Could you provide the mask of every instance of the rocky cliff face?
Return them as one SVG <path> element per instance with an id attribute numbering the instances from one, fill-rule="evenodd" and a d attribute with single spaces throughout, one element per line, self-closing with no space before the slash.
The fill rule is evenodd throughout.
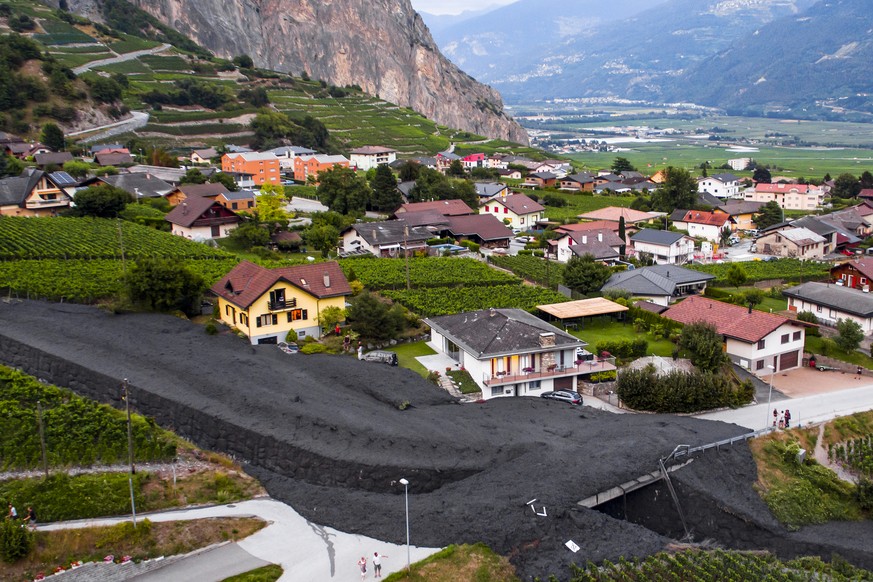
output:
<path id="1" fill-rule="evenodd" d="M 503 113 L 503 102 L 497 91 L 476 81 L 460 70 L 441 54 L 424 23 L 406 0 L 130 0 L 136 5 L 222 57 L 249 54 L 258 66 L 298 74 L 302 72 L 339 86 L 357 84 L 369 93 L 391 102 L 410 107 L 438 123 L 495 138 L 528 144 L 527 132 Z"/>

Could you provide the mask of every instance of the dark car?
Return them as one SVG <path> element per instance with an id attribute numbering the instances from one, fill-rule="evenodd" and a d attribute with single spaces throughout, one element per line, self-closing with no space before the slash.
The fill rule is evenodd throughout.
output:
<path id="1" fill-rule="evenodd" d="M 398 366 L 398 357 L 396 353 L 388 351 L 375 350 L 365 354 L 361 357 L 362 361 L 382 363 L 394 366 Z"/>
<path id="2" fill-rule="evenodd" d="M 545 392 L 540 395 L 543 398 L 563 401 L 575 405 L 582 405 L 582 395 L 575 391 L 563 390 L 555 391 Z"/>

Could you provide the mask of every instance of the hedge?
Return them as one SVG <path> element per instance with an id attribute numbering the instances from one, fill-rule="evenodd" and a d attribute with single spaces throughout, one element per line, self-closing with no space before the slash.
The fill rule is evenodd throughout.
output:
<path id="1" fill-rule="evenodd" d="M 624 371 L 619 375 L 617 389 L 620 399 L 631 409 L 662 413 L 691 413 L 724 407 L 739 407 L 751 401 L 755 389 L 750 382 L 737 383 L 729 374 L 675 371 L 659 376 L 655 367 L 649 363 L 644 369 Z"/>
<path id="2" fill-rule="evenodd" d="M 606 340 L 597 342 L 595 349 L 597 354 L 601 354 L 607 352 L 614 356 L 624 359 L 630 359 L 644 357 L 648 352 L 648 342 L 644 337 L 641 337 L 629 340 Z"/>
<path id="3" fill-rule="evenodd" d="M 684 327 L 682 323 L 663 317 L 655 313 L 633 306 L 629 306 L 626 316 L 628 321 L 634 322 L 638 319 L 643 320 L 648 326 L 657 325 L 662 325 L 668 337 L 676 332 L 681 332 L 682 328 Z"/>

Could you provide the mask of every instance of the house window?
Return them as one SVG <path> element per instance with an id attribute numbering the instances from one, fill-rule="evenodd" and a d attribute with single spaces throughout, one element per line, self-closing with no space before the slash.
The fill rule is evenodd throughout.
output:
<path id="1" fill-rule="evenodd" d="M 528 386 L 528 390 L 530 391 L 539 390 L 541 389 L 541 383 L 540 379 L 535 381 L 529 382 Z"/>
<path id="2" fill-rule="evenodd" d="M 829 317 L 834 318 L 836 317 L 836 311 L 832 309 L 830 309 L 829 312 Z"/>
<path id="3" fill-rule="evenodd" d="M 278 321 L 278 318 L 276 314 L 266 314 L 258 317 L 257 322 L 257 327 L 260 327 L 273 325 L 277 325 Z"/>
<path id="4" fill-rule="evenodd" d="M 820 305 L 816 307 L 817 311 L 817 313 L 821 313 L 822 312 L 822 308 Z"/>
<path id="5" fill-rule="evenodd" d="M 240 313 L 240 323 L 244 325 L 248 326 L 249 322 L 249 319 L 247 315 L 243 313 Z"/>
<path id="6" fill-rule="evenodd" d="M 867 283 L 867 279 L 865 277 L 861 277 L 860 282 L 863 285 Z"/>
<path id="7" fill-rule="evenodd" d="M 502 396 L 504 392 L 503 386 L 496 386 L 491 388 L 491 396 L 494 397 L 498 396 Z"/>
<path id="8" fill-rule="evenodd" d="M 234 202 L 231 204 L 233 210 L 237 210 L 238 208 L 238 203 Z"/>
<path id="9" fill-rule="evenodd" d="M 793 333 L 793 341 L 797 341 L 801 339 L 801 332 L 799 331 L 797 331 Z"/>
<path id="10" fill-rule="evenodd" d="M 781 343 L 784 344 L 789 343 L 790 339 L 790 334 L 786 334 L 788 333 L 781 335 Z"/>
<path id="11" fill-rule="evenodd" d="M 508 214 L 508 208 L 504 208 L 504 214 Z"/>
<path id="12" fill-rule="evenodd" d="M 302 320 L 308 319 L 308 310 L 302 309 L 295 309 L 287 312 L 287 320 L 289 323 L 293 321 Z"/>
<path id="13" fill-rule="evenodd" d="M 766 340 L 764 339 L 762 339 L 758 341 L 757 345 L 757 349 L 761 350 L 764 349 L 765 349 Z"/>
<path id="14" fill-rule="evenodd" d="M 765 360 L 761 360 L 756 362 L 756 370 L 760 370 L 764 368 L 765 364 Z"/>
<path id="15" fill-rule="evenodd" d="M 252 201 L 248 201 L 247 203 L 247 207 L 250 208 L 254 207 L 253 206 L 253 202 Z"/>

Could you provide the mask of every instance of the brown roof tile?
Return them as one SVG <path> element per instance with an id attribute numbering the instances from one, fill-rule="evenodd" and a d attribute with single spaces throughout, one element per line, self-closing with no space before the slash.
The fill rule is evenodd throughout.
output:
<path id="1" fill-rule="evenodd" d="M 352 291 L 344 274 L 338 264 L 334 261 L 273 269 L 268 269 L 247 261 L 242 261 L 210 288 L 213 293 L 244 309 L 250 306 L 280 280 L 285 281 L 318 298 L 325 298 L 350 295 Z M 327 277 L 330 286 L 324 285 Z"/>
<path id="2" fill-rule="evenodd" d="M 497 197 L 490 201 L 500 203 L 516 214 L 520 216 L 537 212 L 542 212 L 545 207 L 523 194 L 514 194 L 504 197 Z"/>
<path id="3" fill-rule="evenodd" d="M 720 334 L 748 343 L 755 343 L 786 323 L 791 323 L 791 320 L 781 316 L 754 310 L 750 314 L 747 307 L 729 304 L 698 296 L 692 296 L 672 306 L 662 316 L 686 324 L 701 322 L 713 324 Z"/>

